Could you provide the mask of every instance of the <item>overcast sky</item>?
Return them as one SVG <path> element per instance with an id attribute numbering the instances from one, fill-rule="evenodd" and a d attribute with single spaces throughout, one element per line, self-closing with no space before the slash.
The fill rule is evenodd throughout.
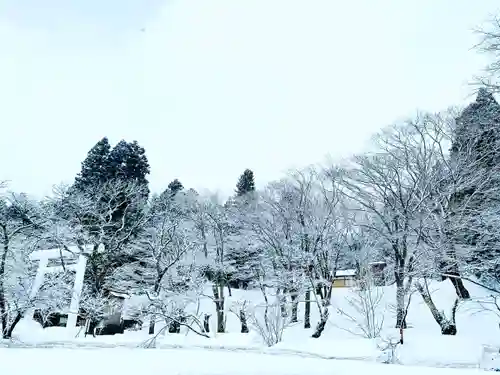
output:
<path id="1" fill-rule="evenodd" d="M 154 191 L 162 190 L 173 178 L 179 178 L 186 187 L 203 188 L 231 193 L 241 172 L 246 168 L 254 169 L 258 185 L 280 177 L 287 169 L 322 161 L 326 156 L 343 157 L 359 150 L 371 134 L 381 127 L 413 113 L 416 109 L 437 110 L 470 101 L 471 88 L 466 85 L 486 61 L 470 49 L 476 39 L 471 30 L 500 9 L 498 0 L 347 0 L 283 0 L 0 0 L 0 179 L 11 180 L 11 188 L 40 196 L 50 192 L 53 184 L 72 181 L 88 151 L 101 137 L 108 136 L 113 145 L 122 139 L 138 141 L 146 150 L 152 170 L 149 180 Z"/>

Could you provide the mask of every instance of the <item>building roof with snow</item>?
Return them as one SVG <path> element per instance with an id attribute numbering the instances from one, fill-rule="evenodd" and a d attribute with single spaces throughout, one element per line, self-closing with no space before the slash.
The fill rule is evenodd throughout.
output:
<path id="1" fill-rule="evenodd" d="M 356 275 L 357 273 L 356 269 L 346 269 L 344 270 L 340 270 L 336 271 L 335 276 L 338 277 L 352 277 Z"/>

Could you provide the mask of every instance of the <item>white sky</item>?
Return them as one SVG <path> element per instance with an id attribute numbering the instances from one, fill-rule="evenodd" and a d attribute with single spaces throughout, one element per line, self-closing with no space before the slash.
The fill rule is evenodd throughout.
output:
<path id="1" fill-rule="evenodd" d="M 486 61 L 470 49 L 476 39 L 471 30 L 500 9 L 499 0 L 351 0 L 347 1 L 329 0 L 170 0 L 0 0 L 0 179 L 11 179 L 11 188 L 38 195 L 48 194 L 55 183 L 72 181 L 89 149 L 105 135 L 115 144 L 121 139 L 136 140 L 145 147 L 152 169 L 149 180 L 154 191 L 162 190 L 173 178 L 179 178 L 186 187 L 203 188 L 231 193 L 241 172 L 246 168 L 254 169 L 258 185 L 280 177 L 286 169 L 322 161 L 327 154 L 341 158 L 359 150 L 367 138 L 379 128 L 420 109 L 437 110 L 468 101 L 471 90 L 467 83 Z"/>

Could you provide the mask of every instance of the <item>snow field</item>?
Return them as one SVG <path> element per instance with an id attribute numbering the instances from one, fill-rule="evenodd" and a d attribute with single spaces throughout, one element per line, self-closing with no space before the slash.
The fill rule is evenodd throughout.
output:
<path id="1" fill-rule="evenodd" d="M 77 350 L 59 349 L 0 349 L 0 362 L 2 366 L 2 373 L 21 375 L 86 375 L 90 373 L 97 375 L 114 373 L 126 375 L 145 374 L 196 375 L 301 375 L 309 374 L 320 375 L 351 375 L 355 374 L 414 375 L 421 374 L 423 368 L 415 367 L 379 364 L 351 361 L 333 361 L 315 358 L 306 358 L 298 356 L 269 355 L 239 352 L 222 352 L 192 349 L 188 350 L 125 349 Z M 430 369 L 425 369 L 426 375 L 467 375 L 477 374 L 481 370 L 461 369 Z"/>
<path id="2" fill-rule="evenodd" d="M 165 357 L 171 355 L 176 358 L 171 348 L 183 349 L 179 353 L 194 350 L 203 358 L 204 354 L 200 349 L 210 349 L 209 355 L 238 357 L 237 353 L 253 356 L 266 354 L 265 358 L 285 355 L 300 358 L 308 357 L 317 361 L 326 359 L 361 360 L 371 363 L 383 361 L 384 355 L 381 349 L 383 339 L 400 334 L 393 327 L 395 321 L 394 314 L 395 286 L 378 288 L 383 295 L 378 311 L 383 323 L 381 338 L 367 339 L 357 335 L 356 325 L 338 312 L 338 308 L 357 316 L 347 300 L 356 296 L 352 290 L 342 288 L 334 289 L 330 318 L 322 337 L 316 340 L 310 337 L 319 316 L 315 303 L 311 304 L 311 329 L 303 329 L 304 303 L 299 303 L 299 321 L 286 328 L 282 342 L 270 348 L 266 347 L 257 333 L 253 331 L 248 334 L 239 334 L 241 326 L 237 316 L 228 311 L 235 301 L 248 300 L 253 306 L 264 302 L 260 291 L 232 290 L 232 298 L 226 293 L 226 334 L 215 334 L 215 305 L 208 297 L 202 299 L 199 308 L 199 314 L 211 313 L 211 338 L 207 339 L 181 328 L 181 334 L 165 334 L 158 337 L 156 348 L 165 350 Z M 442 336 L 438 326 L 427 307 L 417 293 L 413 295 L 408 317 L 409 328 L 404 331 L 405 343 L 397 349 L 397 356 L 400 364 L 415 366 L 444 367 L 489 367 L 488 359 L 482 358 L 484 345 L 500 346 L 499 318 L 494 312 L 485 312 L 475 299 L 489 296 L 482 288 L 466 283 L 474 299 L 460 304 L 457 314 L 458 335 L 454 336 Z M 142 331 L 127 331 L 124 335 L 90 337 L 84 338 L 82 333 L 77 337 L 77 331 L 58 327 L 43 329 L 35 322 L 26 319 L 15 329 L 15 338 L 26 345 L 70 347 L 120 347 L 135 348 L 150 337 L 147 333 L 147 321 Z M 432 283 L 430 287 L 433 298 L 437 306 L 448 314 L 455 299 L 455 293 L 450 281 Z M 154 354 L 141 354 L 140 358 L 149 356 Z M 15 353 L 22 349 L 8 349 Z M 204 362 L 196 357 L 196 364 Z M 193 304 L 187 310 L 198 308 Z M 294 362 L 288 359 L 282 362 Z M 162 325 L 157 325 L 158 332 Z M 207 287 L 206 294 L 211 292 Z M 328 361 L 329 366 L 334 362 Z"/>

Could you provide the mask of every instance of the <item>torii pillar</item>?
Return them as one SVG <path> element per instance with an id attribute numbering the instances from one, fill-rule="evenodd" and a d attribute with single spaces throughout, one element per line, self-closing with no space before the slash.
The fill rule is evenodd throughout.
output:
<path id="1" fill-rule="evenodd" d="M 57 249 L 35 251 L 29 256 L 32 261 L 39 261 L 37 273 L 30 293 L 30 300 L 34 300 L 38 294 L 39 290 L 43 283 L 46 273 L 63 272 L 64 270 L 62 266 L 48 267 L 48 262 L 50 259 L 67 258 L 75 254 L 79 254 L 77 264 L 68 265 L 64 268 L 76 271 L 75 280 L 73 286 L 73 291 L 70 305 L 68 313 L 68 318 L 66 328 L 72 328 L 76 327 L 81 295 L 83 288 L 83 284 L 85 273 L 87 258 L 84 254 L 91 250 L 91 247 L 85 247 L 82 254 L 77 247 L 68 251 Z M 35 309 L 33 308 L 28 311 L 27 315 L 33 317 Z"/>

